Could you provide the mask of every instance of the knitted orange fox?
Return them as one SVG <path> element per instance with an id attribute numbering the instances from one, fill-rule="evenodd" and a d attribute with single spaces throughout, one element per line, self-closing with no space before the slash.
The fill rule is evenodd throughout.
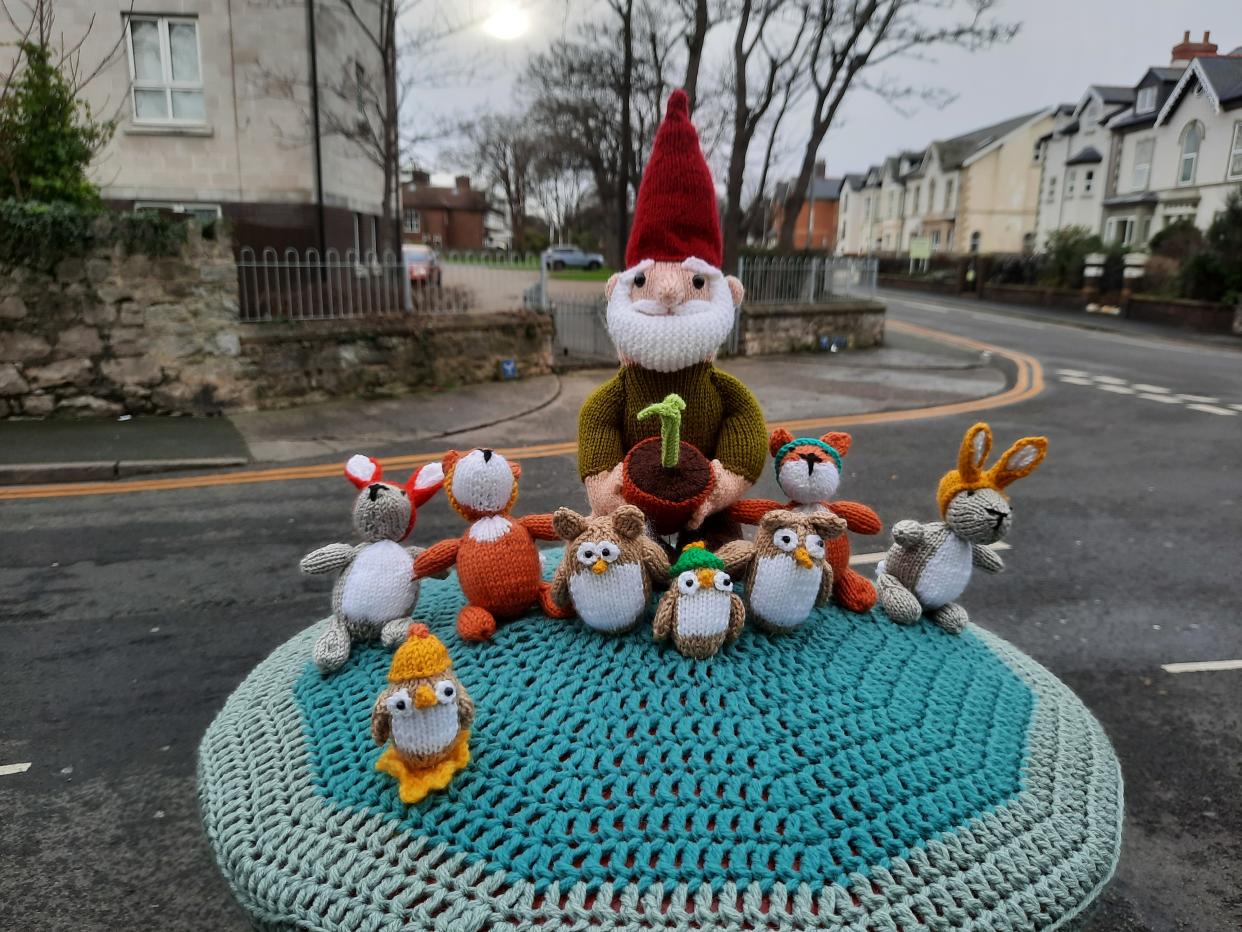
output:
<path id="1" fill-rule="evenodd" d="M 783 505 L 775 501 L 756 499 L 739 501 L 730 508 L 730 516 L 739 523 L 757 525 L 768 512 L 782 508 L 808 514 L 829 511 L 845 520 L 849 530 L 861 534 L 874 535 L 881 531 L 882 525 L 878 515 L 869 507 L 856 502 L 830 500 L 839 485 L 841 460 L 851 447 L 852 437 L 844 432 L 831 432 L 819 438 L 795 438 L 787 429 L 779 428 L 771 433 L 769 445 L 774 461 L 778 485 L 792 500 Z M 825 541 L 826 559 L 834 573 L 833 598 L 843 607 L 856 612 L 868 611 L 875 605 L 877 597 L 875 587 L 869 580 L 850 568 L 850 544 L 847 536 L 842 534 Z"/>
<path id="2" fill-rule="evenodd" d="M 457 616 L 457 631 L 464 640 L 483 641 L 493 637 L 498 622 L 520 616 L 538 603 L 546 615 L 559 618 L 572 617 L 572 612 L 561 608 L 550 598 L 550 585 L 542 581 L 540 558 L 534 540 L 560 540 L 552 525 L 552 515 L 534 515 L 517 518 L 510 514 L 517 497 L 520 466 L 490 449 L 475 449 L 465 454 L 451 450 L 443 459 L 444 485 L 449 503 L 471 525 L 461 537 L 439 542 L 421 554 L 414 563 L 415 578 L 439 575 L 456 565 L 459 584 L 468 602 Z"/>

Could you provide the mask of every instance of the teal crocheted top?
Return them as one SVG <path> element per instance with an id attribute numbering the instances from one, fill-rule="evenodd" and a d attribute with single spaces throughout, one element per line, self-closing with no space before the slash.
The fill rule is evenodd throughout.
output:
<path id="1" fill-rule="evenodd" d="M 534 617 L 503 625 L 491 644 L 463 644 L 452 626 L 462 598 L 453 580 L 427 581 L 417 613 L 450 648 L 456 672 L 477 703 L 470 764 L 447 788 L 408 808 L 374 764 L 379 752 L 367 732 L 371 702 L 385 684 L 390 652 L 358 645 L 344 669 L 325 679 L 307 662 L 316 627 L 275 652 L 233 696 L 202 742 L 200 784 L 205 820 L 225 873 L 243 903 L 260 922 L 293 928 L 312 915 L 317 929 L 440 927 L 445 909 L 468 929 L 547 927 L 747 927 L 750 914 L 766 928 L 991 929 L 1053 928 L 1088 904 L 1115 866 L 1122 793 L 1116 761 L 1098 725 L 1065 687 L 1027 658 L 977 627 L 953 638 L 927 622 L 909 627 L 827 606 L 797 636 L 771 637 L 748 629 L 737 644 L 709 661 L 693 661 L 651 641 L 647 627 L 621 638 L 600 638 L 574 623 Z"/>

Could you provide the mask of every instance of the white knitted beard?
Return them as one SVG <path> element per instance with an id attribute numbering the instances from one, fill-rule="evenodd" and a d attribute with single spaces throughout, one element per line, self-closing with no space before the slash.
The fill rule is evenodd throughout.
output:
<path id="1" fill-rule="evenodd" d="M 791 500 L 800 504 L 806 504 L 831 499 L 839 486 L 839 472 L 834 462 L 824 460 L 815 464 L 813 471 L 808 472 L 806 462 L 795 456 L 788 456 L 781 465 L 778 474 L 778 484 Z"/>
<path id="2" fill-rule="evenodd" d="M 709 298 L 687 301 L 676 307 L 671 315 L 659 301 L 649 299 L 631 300 L 632 284 L 623 278 L 617 281 L 607 306 L 607 326 L 621 359 L 658 372 L 672 372 L 711 359 L 734 325 L 735 313 L 731 291 L 723 275 L 708 276 Z"/>

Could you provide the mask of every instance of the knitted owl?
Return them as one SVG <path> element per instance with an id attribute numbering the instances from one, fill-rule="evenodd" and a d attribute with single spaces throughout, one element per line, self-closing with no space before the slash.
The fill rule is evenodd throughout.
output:
<path id="1" fill-rule="evenodd" d="M 315 574 L 340 571 L 332 595 L 332 617 L 327 630 L 316 642 L 313 653 L 314 662 L 322 673 L 334 672 L 348 659 L 353 641 L 381 639 L 385 647 L 393 647 L 405 634 L 419 590 L 418 577 L 411 572 L 415 559 L 424 548 L 401 546 L 415 525 L 418 506 L 429 500 L 444 482 L 440 463 L 430 463 L 417 470 L 403 486 L 382 481 L 382 464 L 369 457 L 354 454 L 345 465 L 345 476 L 359 491 L 353 509 L 353 527 L 363 542 L 359 544 L 334 543 L 320 548 L 303 557 L 299 565 L 302 573 Z"/>
<path id="2" fill-rule="evenodd" d="M 371 734 L 377 746 L 392 742 L 375 763 L 376 769 L 391 776 L 397 781 L 401 800 L 408 804 L 417 803 L 431 791 L 445 788 L 455 773 L 465 767 L 469 760 L 468 740 L 475 711 L 473 702 L 453 672 L 447 649 L 422 623 L 409 626 L 408 638 L 395 652 L 387 678 L 390 685 L 376 698 L 371 717 Z"/>
<path id="3" fill-rule="evenodd" d="M 806 622 L 814 609 L 827 601 L 833 589 L 834 569 L 825 557 L 829 542 L 844 533 L 846 521 L 828 511 L 804 514 L 788 510 L 776 510 L 764 515 L 760 521 L 749 566 L 746 591 L 752 616 L 758 626 L 771 633 L 788 633 L 797 629 Z"/>
<path id="4" fill-rule="evenodd" d="M 848 530 L 862 534 L 878 534 L 882 528 L 879 516 L 869 507 L 856 502 L 832 500 L 839 484 L 842 459 L 849 451 L 853 439 L 848 433 L 831 432 L 818 439 L 809 437 L 795 438 L 787 429 L 779 428 L 771 433 L 769 445 L 773 458 L 778 485 L 790 500 L 785 506 L 771 500 L 751 499 L 738 502 L 730 509 L 730 515 L 741 524 L 758 524 L 765 514 L 780 507 L 805 514 L 832 513 L 844 519 Z M 856 612 L 869 611 L 876 603 L 876 592 L 872 583 L 850 567 L 851 550 L 848 536 L 840 534 L 828 541 L 825 558 L 833 573 L 832 597 L 843 607 Z"/>
<path id="5" fill-rule="evenodd" d="M 568 508 L 560 508 L 553 514 L 553 527 L 561 538 L 568 542 L 564 556 L 553 578 L 551 596 L 558 605 L 573 607 L 587 626 L 602 633 L 617 634 L 631 630 L 643 617 L 651 595 L 653 579 L 667 579 L 669 562 L 662 547 L 645 534 L 646 520 L 641 510 L 627 503 L 609 515 L 587 518 Z"/>
<path id="6" fill-rule="evenodd" d="M 1004 538 L 1012 522 L 1012 510 L 1004 490 L 1011 483 L 1033 471 L 1046 457 L 1047 438 L 1027 437 L 1016 441 L 989 470 L 982 469 L 993 442 L 989 426 L 979 422 L 966 432 L 959 451 L 958 468 L 943 475 L 936 494 L 943 522 L 923 523 L 905 519 L 892 527 L 894 543 L 876 569 L 880 604 L 894 622 L 914 624 L 926 610 L 934 622 L 950 633 L 960 633 L 969 621 L 967 611 L 955 601 L 965 589 L 976 566 L 989 573 L 999 573 L 1004 563 L 988 545 Z"/>
<path id="7" fill-rule="evenodd" d="M 741 600 L 733 591 L 733 582 L 722 559 L 708 551 L 702 542 L 695 542 L 686 546 L 669 572 L 672 582 L 669 590 L 660 600 L 653 623 L 653 636 L 658 642 L 671 636 L 677 650 L 685 656 L 702 660 L 714 656 L 723 644 L 734 642 L 740 635 L 745 621 L 745 609 Z"/>

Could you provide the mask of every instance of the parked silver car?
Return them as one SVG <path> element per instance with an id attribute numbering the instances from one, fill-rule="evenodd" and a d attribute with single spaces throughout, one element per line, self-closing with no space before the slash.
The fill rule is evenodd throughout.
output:
<path id="1" fill-rule="evenodd" d="M 593 270 L 601 268 L 604 264 L 604 258 L 601 254 L 585 252 L 577 246 L 569 245 L 553 245 L 544 251 L 543 258 L 548 267 L 557 270 L 568 268 L 575 268 Z"/>

